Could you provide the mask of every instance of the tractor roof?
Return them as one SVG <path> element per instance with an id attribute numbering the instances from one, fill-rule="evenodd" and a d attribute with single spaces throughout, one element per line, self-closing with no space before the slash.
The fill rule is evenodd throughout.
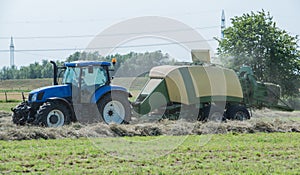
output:
<path id="1" fill-rule="evenodd" d="M 65 66 L 68 67 L 80 67 L 95 66 L 111 66 L 111 63 L 109 62 L 105 62 L 89 61 L 75 61 L 73 62 L 69 62 L 65 63 Z"/>

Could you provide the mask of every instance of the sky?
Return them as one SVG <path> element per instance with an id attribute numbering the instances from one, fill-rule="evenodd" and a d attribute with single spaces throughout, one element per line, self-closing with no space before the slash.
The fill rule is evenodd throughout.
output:
<path id="1" fill-rule="evenodd" d="M 170 0 L 106 0 L 77 0 L 0 0 L 0 68 L 6 66 L 10 65 L 9 54 L 10 36 L 14 37 L 15 53 L 14 60 L 14 64 L 18 67 L 43 60 L 64 60 L 70 55 L 76 51 L 81 51 L 89 45 L 95 37 L 113 26 L 118 26 L 118 24 L 138 17 L 143 17 L 152 16 L 168 18 L 182 23 L 194 30 L 198 32 L 209 45 L 213 53 L 217 47 L 217 42 L 212 38 L 220 36 L 221 12 L 225 10 L 226 26 L 230 26 L 230 18 L 247 13 L 260 11 L 263 9 L 270 13 L 279 28 L 284 29 L 292 35 L 300 35 L 300 12 L 299 14 L 300 0 L 294 0 L 277 1 L 267 0 L 205 0 L 188 0 L 184 1 Z M 119 53 L 140 52 L 160 50 L 164 53 L 169 53 L 171 57 L 183 61 L 191 61 L 189 50 L 185 49 L 179 44 L 162 45 L 154 46 L 157 44 L 173 42 L 167 39 L 153 36 L 133 38 L 122 43 L 127 47 L 116 49 L 109 53 Z M 104 47 L 111 38 L 107 37 L 102 44 Z M 127 31 L 131 31 L 121 27 L 118 31 Z M 174 28 L 174 30 L 182 30 L 179 28 Z M 160 25 L 155 27 L 160 30 Z"/>

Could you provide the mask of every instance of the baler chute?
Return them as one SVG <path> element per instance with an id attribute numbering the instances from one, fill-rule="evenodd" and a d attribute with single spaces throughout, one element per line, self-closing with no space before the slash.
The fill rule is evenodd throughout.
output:
<path id="1" fill-rule="evenodd" d="M 281 94 L 281 90 L 280 86 L 276 84 L 270 83 L 261 82 L 257 81 L 251 68 L 247 66 L 243 66 L 239 71 L 239 77 L 242 87 L 244 96 L 244 100 L 248 107 L 252 107 L 260 109 L 260 108 L 265 107 L 281 110 L 286 111 L 293 111 L 294 109 L 292 108 L 285 102 L 280 98 Z"/>

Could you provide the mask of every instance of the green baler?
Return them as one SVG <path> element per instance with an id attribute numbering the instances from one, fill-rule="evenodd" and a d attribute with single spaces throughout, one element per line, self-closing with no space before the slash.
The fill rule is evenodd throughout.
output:
<path id="1" fill-rule="evenodd" d="M 211 65 L 195 65 L 173 66 L 166 65 L 152 68 L 149 74 L 150 79 L 149 80 L 141 91 L 133 105 L 134 110 L 138 113 L 143 115 L 158 110 L 163 110 L 165 114 L 169 114 L 172 111 L 178 111 L 185 107 L 197 109 L 197 119 L 203 120 L 223 116 L 228 119 L 235 119 L 242 120 L 251 118 L 247 109 L 247 108 L 256 107 L 254 108 L 268 107 L 291 111 L 292 109 L 286 105 L 279 105 L 280 87 L 274 84 L 257 82 L 250 67 L 242 67 L 239 73 L 235 73 L 233 70 Z"/>

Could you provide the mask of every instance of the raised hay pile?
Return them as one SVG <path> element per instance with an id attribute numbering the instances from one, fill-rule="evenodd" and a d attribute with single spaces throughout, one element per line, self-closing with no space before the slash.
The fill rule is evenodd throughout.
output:
<path id="1" fill-rule="evenodd" d="M 212 122 L 203 123 L 201 122 L 189 122 L 181 120 L 175 121 L 164 120 L 162 121 L 154 121 L 133 122 L 136 124 L 124 125 L 114 125 L 116 124 L 107 125 L 102 123 L 88 124 L 74 123 L 70 125 L 57 128 L 47 128 L 32 126 L 16 126 L 11 121 L 11 114 L 3 112 L 0 112 L 0 140 L 15 140 L 42 139 L 74 138 L 85 137 L 108 137 L 131 136 L 146 136 L 169 135 L 210 134 L 221 134 L 230 132 L 239 133 L 273 132 L 300 132 L 300 112 L 285 112 L 266 110 L 261 110 L 259 111 L 255 111 L 251 120 L 245 121 L 228 121 L 220 123 Z"/>

